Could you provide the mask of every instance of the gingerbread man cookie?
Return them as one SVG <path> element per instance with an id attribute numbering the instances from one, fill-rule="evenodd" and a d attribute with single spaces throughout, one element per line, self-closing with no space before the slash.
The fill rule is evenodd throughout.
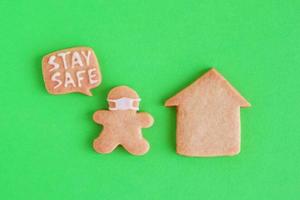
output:
<path id="1" fill-rule="evenodd" d="M 138 112 L 140 99 L 137 93 L 132 89 L 126 86 L 121 86 L 113 88 L 109 93 L 107 100 L 109 104 L 109 110 L 100 110 L 95 112 L 93 116 L 94 121 L 99 124 L 103 125 L 103 130 L 99 136 L 99 137 L 94 140 L 93 146 L 96 152 L 105 154 L 113 151 L 118 145 L 122 145 L 127 151 L 134 155 L 142 155 L 146 153 L 149 149 L 149 143 L 143 138 L 142 134 L 141 129 L 151 127 L 154 121 L 153 117 L 149 113 L 143 112 Z"/>

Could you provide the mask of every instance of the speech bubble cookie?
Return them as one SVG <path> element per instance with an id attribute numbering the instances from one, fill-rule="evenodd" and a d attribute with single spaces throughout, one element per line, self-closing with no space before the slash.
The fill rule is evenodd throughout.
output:
<path id="1" fill-rule="evenodd" d="M 77 92 L 92 96 L 91 89 L 96 87 L 101 84 L 102 78 L 98 63 L 97 58 L 94 52 L 91 48 L 85 47 L 76 47 L 53 52 L 43 57 L 42 63 L 43 75 L 47 91 L 51 94 L 57 95 L 58 94 L 63 94 Z"/>

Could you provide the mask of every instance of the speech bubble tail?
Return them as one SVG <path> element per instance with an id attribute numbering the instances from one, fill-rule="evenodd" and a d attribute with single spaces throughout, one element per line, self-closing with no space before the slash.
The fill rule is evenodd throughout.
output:
<path id="1" fill-rule="evenodd" d="M 93 96 L 93 95 L 90 90 L 85 90 L 87 91 L 82 91 L 81 93 L 86 95 L 89 96 Z"/>

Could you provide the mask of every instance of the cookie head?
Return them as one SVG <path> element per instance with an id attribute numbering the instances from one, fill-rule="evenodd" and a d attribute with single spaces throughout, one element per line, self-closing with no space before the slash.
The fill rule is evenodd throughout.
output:
<path id="1" fill-rule="evenodd" d="M 113 111 L 120 110 L 131 110 L 135 111 L 139 110 L 139 103 L 141 99 L 140 100 L 139 96 L 136 91 L 126 86 L 119 86 L 114 88 L 109 92 L 107 100 L 109 105 L 109 110 Z"/>

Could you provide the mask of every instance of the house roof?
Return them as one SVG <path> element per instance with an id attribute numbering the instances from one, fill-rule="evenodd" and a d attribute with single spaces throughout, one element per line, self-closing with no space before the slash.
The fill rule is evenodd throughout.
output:
<path id="1" fill-rule="evenodd" d="M 222 83 L 227 91 L 228 92 L 236 99 L 237 104 L 241 107 L 249 107 L 250 103 L 232 86 L 215 68 L 213 68 L 209 70 L 209 71 L 199 78 L 194 82 L 179 92 L 174 96 L 170 98 L 165 102 L 165 106 L 178 106 L 182 100 L 184 96 L 190 96 L 192 90 L 192 93 L 197 89 L 202 87 L 202 82 L 206 81 L 209 79 L 211 81 L 222 82 Z"/>

